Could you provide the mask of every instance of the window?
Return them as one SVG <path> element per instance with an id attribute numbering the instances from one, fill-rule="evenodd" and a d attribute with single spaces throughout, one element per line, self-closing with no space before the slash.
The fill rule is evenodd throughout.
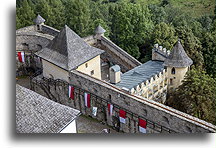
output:
<path id="1" fill-rule="evenodd" d="M 94 75 L 94 70 L 92 70 L 91 73 L 91 75 Z"/>
<path id="2" fill-rule="evenodd" d="M 37 25 L 37 30 L 40 31 L 40 25 Z"/>
<path id="3" fill-rule="evenodd" d="M 170 85 L 173 85 L 173 79 L 170 79 Z"/>
<path id="4" fill-rule="evenodd" d="M 171 74 L 175 74 L 175 68 L 173 67 L 171 71 Z"/>
<path id="5" fill-rule="evenodd" d="M 86 69 L 88 67 L 88 63 L 86 63 L 85 65 Z"/>

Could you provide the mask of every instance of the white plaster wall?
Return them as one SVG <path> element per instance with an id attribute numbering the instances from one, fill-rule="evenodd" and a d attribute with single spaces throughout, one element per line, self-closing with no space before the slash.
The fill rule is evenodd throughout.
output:
<path id="1" fill-rule="evenodd" d="M 43 76 L 47 78 L 51 78 L 53 76 L 54 79 L 60 79 L 64 80 L 68 82 L 69 81 L 68 76 L 69 76 L 68 71 L 65 70 L 49 62 L 42 59 L 43 69 Z"/>
<path id="2" fill-rule="evenodd" d="M 63 129 L 60 133 L 77 133 L 76 122 L 76 120 L 75 120 L 71 122 L 68 126 Z"/>

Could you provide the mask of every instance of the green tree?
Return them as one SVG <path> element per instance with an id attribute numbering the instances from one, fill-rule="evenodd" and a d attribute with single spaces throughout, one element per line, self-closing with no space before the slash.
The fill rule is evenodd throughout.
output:
<path id="1" fill-rule="evenodd" d="M 136 58 L 139 58 L 140 54 L 139 47 L 140 46 L 145 43 L 149 37 L 149 33 L 151 32 L 153 25 L 153 23 L 150 18 L 151 16 L 148 8 L 139 4 L 134 4 L 123 2 L 121 2 L 112 10 L 113 12 L 112 24 L 111 29 L 112 30 L 111 39 L 118 45 L 125 50 L 130 54 Z"/>
<path id="2" fill-rule="evenodd" d="M 216 78 L 216 50 L 215 46 L 216 48 L 216 40 L 215 42 L 216 31 L 212 32 L 214 33 L 210 33 L 208 32 L 203 35 L 202 46 L 203 46 L 202 51 L 204 59 L 204 65 L 206 72 L 214 78 Z"/>
<path id="3" fill-rule="evenodd" d="M 204 61 L 202 53 L 202 46 L 200 41 L 193 33 L 191 29 L 187 26 L 180 26 L 176 28 L 176 35 L 181 39 L 181 43 L 182 43 L 185 50 L 189 57 L 193 60 L 193 64 L 198 68 L 203 68 Z"/>
<path id="4" fill-rule="evenodd" d="M 205 71 L 201 71 L 196 69 L 192 69 L 192 70 L 187 72 L 185 79 L 183 81 L 182 85 L 181 85 L 173 92 L 171 94 L 167 102 L 168 105 L 173 107 L 179 110 L 192 115 L 199 118 L 211 123 L 216 124 L 216 117 L 215 119 L 216 113 L 215 111 L 216 109 L 215 103 L 216 99 L 216 94 L 215 96 L 216 89 L 215 84 L 216 86 L 216 80 L 210 77 Z"/>
<path id="5" fill-rule="evenodd" d="M 19 25 L 16 27 L 20 27 L 20 28 L 34 24 L 33 23 L 33 19 L 34 19 L 36 15 L 35 15 L 33 10 L 29 4 L 27 0 L 22 0 L 24 1 L 20 3 L 21 7 L 18 7 L 16 11 L 18 17 L 17 18 L 19 22 Z"/>
<path id="6" fill-rule="evenodd" d="M 66 22 L 70 28 L 76 32 L 79 35 L 83 37 L 83 36 L 87 36 L 89 31 L 89 25 L 91 22 L 91 18 L 89 5 L 89 1 L 87 0 L 68 0 L 65 2 L 66 12 Z"/>
<path id="7" fill-rule="evenodd" d="M 174 43 L 176 43 L 177 39 L 178 39 L 176 35 L 175 37 L 175 31 L 174 27 L 163 22 L 161 23 L 156 25 L 152 34 L 152 38 L 154 42 L 154 44 L 158 43 L 158 44 L 163 46 L 164 47 L 170 50 L 173 48 Z"/>

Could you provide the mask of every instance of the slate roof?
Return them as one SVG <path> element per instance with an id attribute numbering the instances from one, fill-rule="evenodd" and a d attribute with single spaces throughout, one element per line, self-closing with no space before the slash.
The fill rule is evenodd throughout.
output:
<path id="1" fill-rule="evenodd" d="M 77 110 L 64 105 L 62 105 L 44 97 L 30 90 L 19 85 L 16 85 L 16 132 L 19 133 L 56 133 L 60 132 L 63 128 L 76 118 L 80 113 L 81 112 Z"/>
<path id="2" fill-rule="evenodd" d="M 106 30 L 99 25 L 95 30 L 95 33 L 98 34 L 102 34 L 106 32 Z"/>
<path id="3" fill-rule="evenodd" d="M 187 67 L 193 64 L 193 62 L 188 56 L 185 51 L 180 42 L 180 40 L 179 40 L 174 47 L 171 52 L 169 56 L 166 58 L 164 62 L 164 66 L 175 67 Z"/>
<path id="4" fill-rule="evenodd" d="M 162 61 L 151 61 L 151 60 L 147 62 L 139 66 L 138 66 L 131 70 L 121 75 L 121 81 L 115 85 L 121 87 L 124 87 L 130 89 L 131 89 L 135 87 L 141 83 L 147 81 L 145 80 L 150 80 L 150 78 L 157 74 L 159 74 L 159 72 L 163 71 L 164 68 L 163 63 Z"/>
<path id="5" fill-rule="evenodd" d="M 45 19 L 38 14 L 36 18 L 34 20 L 35 24 L 38 25 L 45 22 Z"/>
<path id="6" fill-rule="evenodd" d="M 70 70 L 75 69 L 82 64 L 99 55 L 103 53 L 104 51 L 89 45 L 80 37 L 66 25 L 65 26 L 60 32 L 49 44 L 46 48 L 44 48 L 36 53 L 35 54 L 44 59 L 66 70 Z"/>

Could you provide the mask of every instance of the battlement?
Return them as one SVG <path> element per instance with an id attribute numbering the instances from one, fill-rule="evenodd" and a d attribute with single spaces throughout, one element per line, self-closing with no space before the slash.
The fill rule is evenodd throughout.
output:
<path id="1" fill-rule="evenodd" d="M 165 48 L 162 47 L 164 46 L 159 46 L 159 44 L 155 44 L 153 49 L 152 50 L 152 60 L 164 61 L 169 55 L 170 54 L 170 50 L 168 50 Z"/>

